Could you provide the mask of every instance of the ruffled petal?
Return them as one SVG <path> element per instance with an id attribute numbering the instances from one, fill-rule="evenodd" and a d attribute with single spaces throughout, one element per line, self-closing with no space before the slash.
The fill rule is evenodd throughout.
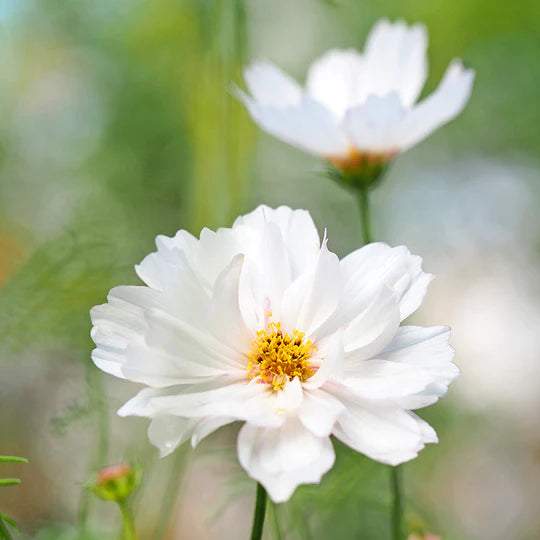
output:
<path id="1" fill-rule="evenodd" d="M 314 268 L 300 277 L 288 287 L 284 293 L 281 308 L 281 322 L 284 330 L 291 332 L 297 329 L 306 333 L 307 338 L 311 337 L 317 330 L 333 313 L 338 305 L 342 288 L 338 257 L 328 250 L 324 241 Z"/>
<path id="2" fill-rule="evenodd" d="M 216 416 L 248 421 L 260 426 L 278 426 L 282 424 L 284 419 L 276 404 L 277 397 L 268 385 L 258 384 L 254 381 L 248 384 L 245 378 L 239 379 L 219 377 L 202 383 L 187 385 L 178 385 L 160 389 L 150 388 L 143 389 L 133 398 L 126 403 L 117 413 L 121 416 L 139 416 L 151 418 L 166 415 L 173 415 L 188 418 L 200 418 Z"/>
<path id="3" fill-rule="evenodd" d="M 373 301 L 350 322 L 345 328 L 343 335 L 344 348 L 346 353 L 345 360 L 346 369 L 351 365 L 371 357 L 383 350 L 395 334 L 399 326 L 400 320 L 400 314 L 396 294 L 391 288 L 383 287 Z"/>
<path id="4" fill-rule="evenodd" d="M 422 271 L 422 257 L 412 255 L 405 246 L 391 247 L 383 243 L 371 243 L 346 256 L 340 263 L 344 283 L 342 301 L 336 315 L 338 315 L 338 324 L 342 324 L 351 320 L 353 316 L 366 307 L 380 291 L 384 287 L 390 287 L 396 294 L 399 300 L 400 316 L 402 321 L 420 306 L 427 291 L 427 287 L 433 276 Z"/>
<path id="5" fill-rule="evenodd" d="M 264 486 L 272 500 L 277 503 L 284 502 L 290 498 L 296 488 L 302 484 L 319 483 L 322 477 L 333 465 L 335 458 L 333 447 L 328 437 L 317 437 L 312 432 L 305 428 L 297 418 L 289 418 L 280 428 L 259 428 L 248 423 L 243 426 L 239 434 L 237 446 L 239 461 L 250 477 L 258 481 Z"/>
<path id="6" fill-rule="evenodd" d="M 341 415 L 333 431 L 334 435 L 345 444 L 375 460 L 392 465 L 396 465 L 414 458 L 427 442 L 434 442 L 432 435 L 426 428 L 423 422 L 419 422 L 408 412 L 396 407 L 385 407 L 379 404 L 361 403 L 348 402 L 346 412 Z"/>
<path id="7" fill-rule="evenodd" d="M 424 391 L 433 380 L 430 374 L 425 370 L 417 366 L 385 360 L 373 359 L 348 364 L 346 374 L 342 382 L 353 392 L 355 396 L 366 399 L 389 400 L 405 397 Z"/>
<path id="8" fill-rule="evenodd" d="M 317 369 L 315 374 L 303 383 L 304 388 L 311 389 L 316 389 L 321 387 L 329 378 L 341 378 L 344 370 L 344 352 L 342 332 L 340 331 L 320 341 L 317 341 L 316 348 L 316 354 L 310 363 Z"/>
<path id="9" fill-rule="evenodd" d="M 345 405 L 335 397 L 321 389 L 309 390 L 304 392 L 304 398 L 301 406 L 298 412 L 298 416 L 303 425 L 316 436 L 321 437 L 326 437 L 330 435 L 338 418 L 345 410 Z"/>
<path id="10" fill-rule="evenodd" d="M 400 328 L 392 341 L 378 357 L 383 360 L 390 361 L 402 366 L 406 365 L 415 368 L 419 368 L 431 378 L 430 382 L 424 390 L 403 398 L 399 401 L 400 405 L 409 408 L 418 408 L 432 404 L 445 394 L 449 385 L 459 374 L 459 369 L 452 361 L 454 350 L 449 343 L 450 333 L 450 328 L 445 326 L 429 327 L 404 326 Z"/>
<path id="11" fill-rule="evenodd" d="M 191 437 L 198 421 L 194 419 L 181 418 L 176 416 L 167 415 L 157 417 L 152 420 L 148 429 L 148 437 L 151 444 L 158 448 L 161 458 L 168 456 L 179 446 Z"/>

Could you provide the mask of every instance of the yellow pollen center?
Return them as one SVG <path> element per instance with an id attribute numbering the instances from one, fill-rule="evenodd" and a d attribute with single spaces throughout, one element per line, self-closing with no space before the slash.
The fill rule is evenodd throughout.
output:
<path id="1" fill-rule="evenodd" d="M 271 384 L 274 390 L 283 389 L 287 380 L 292 381 L 296 376 L 301 381 L 305 381 L 315 374 L 316 370 L 310 365 L 309 358 L 316 349 L 311 341 L 304 341 L 305 334 L 297 330 L 293 332 L 292 336 L 287 333 L 284 334 L 279 323 L 270 323 L 266 330 L 260 330 L 252 344 L 252 349 L 248 356 L 249 360 L 248 367 L 248 375 L 250 379 L 258 378 L 258 382 L 262 383 Z"/>

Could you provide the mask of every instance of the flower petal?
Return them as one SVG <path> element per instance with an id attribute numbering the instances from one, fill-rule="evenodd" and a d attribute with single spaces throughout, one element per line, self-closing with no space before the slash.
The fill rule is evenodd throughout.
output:
<path id="1" fill-rule="evenodd" d="M 139 416 L 151 418 L 166 415 L 174 415 L 189 418 L 200 418 L 216 416 L 248 421 L 260 426 L 280 426 L 284 420 L 277 410 L 275 393 L 264 384 L 257 384 L 254 380 L 249 385 L 245 379 L 219 377 L 214 379 L 207 380 L 203 383 L 180 385 L 160 389 L 150 388 L 143 389 L 133 398 L 126 403 L 117 413 L 121 416 Z"/>
<path id="2" fill-rule="evenodd" d="M 396 465 L 414 458 L 429 440 L 424 440 L 425 430 L 408 412 L 396 407 L 387 407 L 367 403 L 363 404 L 347 402 L 347 412 L 341 415 L 333 431 L 334 435 L 345 444 L 375 460 L 392 465 Z"/>
<path id="3" fill-rule="evenodd" d="M 359 103 L 358 99 L 359 83 L 361 79 L 363 67 L 363 60 L 361 55 L 353 49 L 345 50 L 334 49 L 327 52 L 313 63 L 309 70 L 306 83 L 306 89 L 311 96 L 335 113 L 338 118 L 342 118 L 348 108 Z"/>
<path id="4" fill-rule="evenodd" d="M 459 369 L 452 361 L 454 350 L 449 343 L 450 333 L 450 328 L 445 326 L 429 327 L 404 326 L 400 328 L 392 341 L 378 357 L 383 360 L 391 361 L 401 365 L 406 365 L 420 368 L 431 377 L 431 382 L 425 390 L 400 400 L 400 404 L 408 408 L 419 408 L 433 403 L 445 394 L 449 384 L 459 375 Z"/>
<path id="5" fill-rule="evenodd" d="M 337 312 L 341 321 L 348 321 L 364 307 L 368 305 L 379 292 L 382 287 L 391 287 L 398 296 L 401 320 L 405 319 L 420 306 L 426 293 L 427 287 L 433 276 L 423 272 L 421 267 L 422 261 L 421 257 L 412 255 L 405 246 L 391 247 L 386 244 L 378 242 L 367 245 L 351 253 L 341 260 L 340 264 L 344 282 L 342 302 Z"/>
<path id="6" fill-rule="evenodd" d="M 263 129 L 272 135 L 307 152 L 325 157 L 347 157 L 349 144 L 347 139 L 338 125 L 337 121 L 332 112 L 305 94 L 298 105 L 280 109 L 273 107 L 259 104 L 243 93 L 238 94 L 256 123 Z"/>
<path id="7" fill-rule="evenodd" d="M 167 415 L 153 418 L 148 429 L 148 436 L 151 443 L 159 449 L 161 458 L 168 456 L 179 446 L 184 442 L 191 437 L 198 420 L 183 418 L 176 416 Z"/>
<path id="8" fill-rule="evenodd" d="M 309 389 L 316 389 L 321 387 L 330 377 L 339 378 L 343 375 L 344 365 L 344 353 L 342 332 L 339 331 L 329 337 L 317 342 L 316 346 L 317 348 L 316 354 L 311 363 L 317 370 L 315 374 L 303 383 L 304 388 Z"/>
<path id="9" fill-rule="evenodd" d="M 291 332 L 297 329 L 305 333 L 308 338 L 332 315 L 338 305 L 342 288 L 339 264 L 339 260 L 336 255 L 328 250 L 325 242 L 323 242 L 316 264 L 312 270 L 307 272 L 290 285 L 284 293 L 281 308 L 281 320 L 284 330 Z"/>
<path id="10" fill-rule="evenodd" d="M 353 319 L 345 328 L 343 335 L 344 349 L 346 354 L 345 359 L 346 370 L 350 365 L 369 358 L 381 351 L 389 343 L 399 327 L 400 317 L 396 294 L 392 289 L 384 287 L 368 306 Z"/>
<path id="11" fill-rule="evenodd" d="M 287 501 L 299 485 L 320 482 L 322 475 L 328 471 L 333 465 L 335 458 L 333 447 L 328 437 L 318 437 L 314 435 L 296 418 L 289 418 L 280 428 L 259 428 L 248 423 L 243 426 L 239 434 L 237 448 L 240 463 L 250 476 L 264 486 L 272 500 L 277 503 Z"/>
<path id="12" fill-rule="evenodd" d="M 405 110 L 398 94 L 394 91 L 383 96 L 370 95 L 363 104 L 348 109 L 343 124 L 345 130 L 357 151 L 370 153 L 390 153 L 399 151 L 399 137 L 398 128 L 405 114 Z"/>
<path id="13" fill-rule="evenodd" d="M 304 392 L 304 398 L 301 406 L 298 412 L 298 416 L 303 425 L 315 435 L 319 437 L 326 437 L 330 435 L 338 418 L 345 410 L 344 404 L 335 397 L 321 389 L 309 390 Z"/>
<path id="14" fill-rule="evenodd" d="M 302 89 L 294 80 L 276 66 L 267 62 L 259 61 L 253 63 L 244 70 L 244 75 L 248 89 L 255 101 L 261 105 L 267 105 L 279 108 L 298 104 L 301 99 Z"/>
<path id="15" fill-rule="evenodd" d="M 248 350 L 253 337 L 247 329 L 240 309 L 239 298 L 239 283 L 244 257 L 243 253 L 235 256 L 227 267 L 218 276 L 215 283 L 212 301 L 212 308 L 210 314 L 211 321 L 210 328 L 212 333 L 218 340 L 237 352 L 240 357 Z M 241 362 L 237 365 L 242 368 Z"/>
<path id="16" fill-rule="evenodd" d="M 474 79 L 474 70 L 465 69 L 460 61 L 454 60 L 450 65 L 437 89 L 429 96 L 413 108 L 403 120 L 399 129 L 400 145 L 403 150 L 410 148 L 431 134 L 435 130 L 456 117 L 464 108 L 470 96 Z"/>
<path id="17" fill-rule="evenodd" d="M 416 24 L 409 27 L 402 20 L 391 24 L 387 19 L 382 19 L 375 24 L 368 36 L 364 54 L 364 68 L 361 89 L 366 97 L 371 94 L 379 96 L 384 96 L 391 92 L 397 92 L 404 106 L 409 107 L 416 101 L 424 84 L 427 73 L 427 60 L 426 56 L 427 42 L 427 33 L 424 25 Z"/>
<path id="18" fill-rule="evenodd" d="M 385 360 L 373 359 L 358 362 L 353 365 L 349 364 L 343 383 L 358 397 L 366 399 L 376 399 L 385 400 L 398 398 L 421 392 L 431 383 L 433 379 L 428 372 L 417 366 Z"/>

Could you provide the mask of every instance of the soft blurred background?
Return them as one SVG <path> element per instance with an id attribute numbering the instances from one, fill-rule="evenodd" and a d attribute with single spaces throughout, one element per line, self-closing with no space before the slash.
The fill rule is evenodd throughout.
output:
<path id="1" fill-rule="evenodd" d="M 22 476 L 21 486 L 0 488 L 0 509 L 19 521 L 22 538 L 54 539 L 115 538 L 119 522 L 115 507 L 92 499 L 83 486 L 92 471 L 105 464 L 133 459 L 143 467 L 145 477 L 134 508 L 141 539 L 239 539 L 248 537 L 255 485 L 241 472 L 234 455 L 235 428 L 220 430 L 193 452 L 188 446 L 162 461 L 147 441 L 145 419 L 117 419 L 115 411 L 138 387 L 100 374 L 90 361 L 89 307 L 103 302 L 112 285 L 138 283 L 132 266 L 154 248 L 153 237 L 185 228 L 197 234 L 202 226 L 229 226 L 234 216 L 262 203 L 309 208 L 320 230 L 327 226 L 331 248 L 341 256 L 360 246 L 360 222 L 353 198 L 325 177 L 322 163 L 258 131 L 231 94 L 231 80 L 241 84 L 240 68 L 248 59 L 269 58 L 302 81 L 309 63 L 329 47 L 362 47 L 368 29 L 379 16 L 428 25 L 430 74 L 423 94 L 433 91 L 451 58 L 461 57 L 478 72 L 473 96 L 463 115 L 396 161 L 382 186 L 374 194 L 375 237 L 395 245 L 403 243 L 424 256 L 426 270 L 438 274 L 424 306 L 413 318 L 418 324 L 451 324 L 461 376 L 441 403 L 420 412 L 439 432 L 440 444 L 427 447 L 418 459 L 404 466 L 409 523 L 452 540 L 531 540 L 540 538 L 540 357 L 540 155 L 540 107 L 540 11 L 536 0 L 398 0 L 0 0 L 0 454 L 25 455 L 29 465 L 2 465 L 0 476 Z M 388 469 L 336 444 L 338 461 L 319 487 L 304 487 L 267 517 L 267 538 L 278 538 L 272 524 L 277 518 L 285 539 L 388 539 Z"/>

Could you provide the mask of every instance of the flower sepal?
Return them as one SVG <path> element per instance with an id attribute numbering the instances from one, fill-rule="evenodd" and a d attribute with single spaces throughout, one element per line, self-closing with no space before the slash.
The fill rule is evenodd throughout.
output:
<path id="1" fill-rule="evenodd" d="M 358 162 L 356 167 L 340 167 L 338 163 L 332 162 L 332 166 L 329 169 L 329 176 L 339 184 L 347 188 L 351 188 L 355 190 L 375 187 L 381 181 L 387 170 L 390 164 L 390 159 L 373 159 L 366 157 Z"/>

